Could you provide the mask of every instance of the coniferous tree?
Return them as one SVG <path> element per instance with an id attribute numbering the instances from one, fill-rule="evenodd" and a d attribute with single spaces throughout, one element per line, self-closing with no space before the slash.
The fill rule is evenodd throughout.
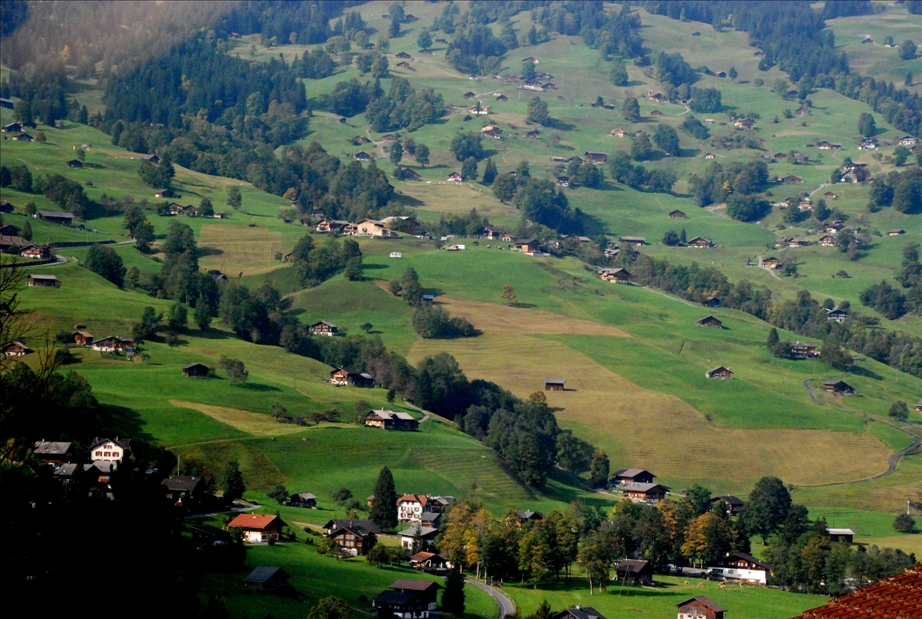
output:
<path id="1" fill-rule="evenodd" d="M 445 587 L 441 599 L 441 607 L 443 611 L 458 616 L 463 615 L 465 608 L 464 577 L 461 571 L 459 563 L 456 562 L 454 566 L 445 579 Z"/>
<path id="2" fill-rule="evenodd" d="M 397 525 L 397 498 L 394 479 L 390 469 L 386 466 L 381 469 L 374 491 L 370 517 L 373 522 L 383 530 L 393 530 Z"/>
<path id="3" fill-rule="evenodd" d="M 239 464 L 235 459 L 228 462 L 224 471 L 223 483 L 224 489 L 224 499 L 228 502 L 232 502 L 239 498 L 241 498 L 246 489 L 243 475 L 239 468 Z"/>
<path id="4" fill-rule="evenodd" d="M 484 171 L 482 179 L 482 183 L 488 186 L 492 184 L 496 177 L 498 173 L 495 163 L 493 162 L 492 158 L 488 158 L 486 162 Z"/>

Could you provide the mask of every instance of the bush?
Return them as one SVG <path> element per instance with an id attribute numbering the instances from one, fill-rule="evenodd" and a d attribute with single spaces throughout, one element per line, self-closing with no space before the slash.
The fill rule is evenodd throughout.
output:
<path id="1" fill-rule="evenodd" d="M 895 530 L 902 533 L 910 533 L 915 527 L 915 520 L 910 514 L 902 513 L 896 517 L 892 525 Z"/>

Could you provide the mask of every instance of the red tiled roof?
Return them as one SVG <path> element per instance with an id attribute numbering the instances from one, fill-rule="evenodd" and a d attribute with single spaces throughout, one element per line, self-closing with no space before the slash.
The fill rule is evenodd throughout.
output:
<path id="1" fill-rule="evenodd" d="M 901 573 L 855 591 L 855 593 L 834 599 L 823 606 L 807 610 L 793 619 L 912 619 L 922 616 L 922 564 L 918 564 Z"/>
<path id="2" fill-rule="evenodd" d="M 229 528 L 264 529 L 270 526 L 275 521 L 279 519 L 276 515 L 271 515 L 242 514 L 238 516 L 227 525 Z"/>

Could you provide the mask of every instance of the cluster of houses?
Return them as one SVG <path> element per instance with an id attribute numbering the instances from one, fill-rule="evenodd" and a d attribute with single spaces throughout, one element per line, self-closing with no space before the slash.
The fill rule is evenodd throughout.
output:
<path id="1" fill-rule="evenodd" d="M 374 238 L 394 238 L 399 237 L 399 234 L 388 227 L 395 219 L 407 219 L 405 218 L 389 217 L 382 220 L 377 220 L 369 218 L 363 219 L 356 223 L 351 223 L 347 221 L 331 219 L 323 219 L 317 225 L 315 230 L 319 233 L 330 233 L 351 236 L 358 236 Z"/>
<path id="2" fill-rule="evenodd" d="M 168 206 L 168 211 L 170 216 L 184 216 L 189 217 L 206 216 L 199 212 L 200 209 L 190 204 L 185 205 L 175 202 L 170 202 Z M 223 219 L 227 217 L 227 214 L 222 212 L 215 212 L 210 215 L 210 217 L 218 219 Z"/>
<path id="3" fill-rule="evenodd" d="M 621 492 L 627 498 L 633 501 L 656 504 L 664 499 L 669 491 L 668 487 L 654 482 L 656 475 L 644 469 L 631 468 L 617 470 L 612 476 L 610 483 L 613 491 Z"/>
<path id="4" fill-rule="evenodd" d="M 35 124 L 27 125 L 18 121 L 0 127 L 0 132 L 11 134 L 10 136 L 4 136 L 4 139 L 9 139 L 15 141 L 34 142 L 34 137 L 23 130 L 28 127 L 35 128 Z"/>
<path id="5" fill-rule="evenodd" d="M 62 441 L 47 441 L 43 440 L 35 442 L 30 452 L 33 458 L 46 464 L 51 468 L 53 477 L 70 490 L 78 488 L 97 489 L 106 494 L 113 473 L 124 459 L 130 455 L 130 439 L 96 437 L 91 441 L 85 452 L 72 442 Z"/>
<path id="6" fill-rule="evenodd" d="M 72 335 L 75 345 L 91 349 L 100 352 L 113 353 L 128 352 L 134 352 L 134 342 L 132 338 L 125 338 L 118 336 L 107 336 L 96 340 L 92 334 L 84 330 L 76 330 Z M 21 342 L 17 341 L 9 344 L 3 349 L 3 354 L 9 357 L 21 357 L 34 352 L 31 348 Z M 30 285 L 43 286 L 52 284 L 44 283 L 31 284 L 32 277 L 45 278 L 54 276 L 30 276 Z M 39 279 L 40 282 L 48 280 Z M 187 373 L 184 368 L 184 376 Z"/>

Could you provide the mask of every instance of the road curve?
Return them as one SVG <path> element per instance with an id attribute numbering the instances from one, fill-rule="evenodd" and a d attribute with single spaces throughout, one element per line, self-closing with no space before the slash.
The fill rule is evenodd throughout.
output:
<path id="1" fill-rule="evenodd" d="M 495 588 L 486 584 L 469 578 L 465 578 L 465 582 L 483 591 L 492 597 L 496 602 L 498 606 L 498 619 L 503 619 L 506 615 L 510 615 L 514 614 L 516 609 L 513 601 L 506 594 Z"/>

